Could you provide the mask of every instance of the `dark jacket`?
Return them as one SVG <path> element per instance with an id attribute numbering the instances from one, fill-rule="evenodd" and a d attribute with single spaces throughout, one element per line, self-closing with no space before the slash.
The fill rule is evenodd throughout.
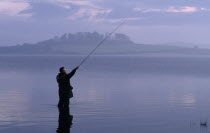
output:
<path id="1" fill-rule="evenodd" d="M 59 89 L 59 93 L 60 93 L 62 94 L 60 95 L 65 94 L 63 95 L 68 94 L 70 98 L 73 97 L 73 93 L 72 92 L 73 88 L 70 83 L 70 81 L 71 77 L 75 74 L 76 70 L 75 68 L 74 71 L 73 69 L 70 73 L 66 74 L 68 73 L 58 73 L 58 75 L 56 77 L 58 83 Z"/>

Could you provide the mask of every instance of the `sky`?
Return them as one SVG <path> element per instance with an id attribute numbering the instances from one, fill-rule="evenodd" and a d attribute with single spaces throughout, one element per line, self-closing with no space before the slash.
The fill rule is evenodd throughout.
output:
<path id="1" fill-rule="evenodd" d="M 51 38 L 57 35 L 61 35 L 65 33 L 87 32 L 92 32 L 96 31 L 102 33 L 106 33 L 111 31 L 125 19 L 128 21 L 116 32 L 127 34 L 134 41 L 138 43 L 151 44 L 159 44 L 173 42 L 183 42 L 201 44 L 206 44 L 210 46 L 210 0 L 0 0 L 0 46 L 8 46 L 26 43 L 32 43 Z"/>

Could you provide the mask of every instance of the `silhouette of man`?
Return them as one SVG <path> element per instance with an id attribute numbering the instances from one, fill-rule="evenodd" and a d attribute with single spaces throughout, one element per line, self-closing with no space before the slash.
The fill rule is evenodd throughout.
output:
<path id="1" fill-rule="evenodd" d="M 72 93 L 73 88 L 70 83 L 70 80 L 75 73 L 76 71 L 79 67 L 77 67 L 74 69 L 69 73 L 67 73 L 66 69 L 63 67 L 62 66 L 59 70 L 60 72 L 56 77 L 58 83 L 59 89 L 59 98 L 58 107 L 64 107 L 62 106 L 68 107 L 69 105 L 69 99 L 73 97 L 73 91 Z"/>
<path id="2" fill-rule="evenodd" d="M 59 111 L 58 127 L 56 131 L 58 133 L 70 133 L 70 129 L 72 125 L 73 116 L 71 115 L 69 111 L 69 107 L 58 107 Z"/>

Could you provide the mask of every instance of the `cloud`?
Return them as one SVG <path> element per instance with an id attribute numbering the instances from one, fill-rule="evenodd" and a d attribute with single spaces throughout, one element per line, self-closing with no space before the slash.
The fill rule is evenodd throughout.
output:
<path id="1" fill-rule="evenodd" d="M 86 6 L 94 8 L 102 8 L 94 4 L 90 1 L 74 1 L 68 0 L 70 1 L 64 0 L 60 1 L 59 2 L 67 3 L 79 6 Z"/>
<path id="2" fill-rule="evenodd" d="M 196 7 L 192 7 L 186 6 L 184 7 L 177 8 L 173 7 L 169 7 L 166 11 L 166 12 L 177 13 L 188 13 L 197 12 L 198 10 L 198 8 Z"/>
<path id="3" fill-rule="evenodd" d="M 98 15 L 102 15 L 110 13 L 112 10 L 110 9 L 100 9 L 86 8 L 80 8 L 78 11 L 71 16 L 70 15 L 69 19 L 74 20 L 79 19 L 77 18 L 81 18 L 88 17 L 86 18 L 91 19 L 97 17 Z"/>
<path id="4" fill-rule="evenodd" d="M 201 11 L 210 11 L 210 9 L 208 8 L 200 8 Z"/>
<path id="5" fill-rule="evenodd" d="M 23 11 L 24 11 L 31 8 L 30 4 L 25 2 L 14 2 L 4 1 L 0 1 L 0 14 L 8 15 L 10 16 L 29 17 L 33 15 L 29 13 L 23 13 Z"/>
<path id="6" fill-rule="evenodd" d="M 67 4 L 71 4 L 72 6 L 76 6 L 78 7 L 77 11 L 73 13 L 69 18 L 68 16 L 68 19 L 73 20 L 84 19 L 82 20 L 94 21 L 98 19 L 101 19 L 102 20 L 101 16 L 106 16 L 106 15 L 111 13 L 112 11 L 112 9 L 106 8 L 99 6 L 94 3 L 90 1 L 70 1 L 72 0 L 68 1 L 64 0 L 65 1 L 61 1 Z"/>
<path id="7" fill-rule="evenodd" d="M 133 21 L 140 20 L 143 18 L 134 17 L 132 18 L 120 18 L 116 19 L 102 18 L 97 18 L 90 20 L 96 22 L 101 22 L 114 23 L 118 23 L 124 21 L 122 20 Z"/>
<path id="8" fill-rule="evenodd" d="M 72 8 L 68 5 L 63 5 L 63 8 L 68 9 Z"/>
<path id="9" fill-rule="evenodd" d="M 134 8 L 134 12 L 135 11 L 143 13 L 158 12 L 174 13 L 192 13 L 200 11 L 206 10 L 205 8 L 201 8 L 188 6 L 178 7 L 171 6 L 169 7 L 164 9 L 158 8 L 146 8 L 148 9 L 142 8 Z"/>

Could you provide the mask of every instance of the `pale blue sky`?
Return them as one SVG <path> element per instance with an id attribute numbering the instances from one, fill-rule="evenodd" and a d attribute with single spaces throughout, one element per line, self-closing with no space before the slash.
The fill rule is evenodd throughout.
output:
<path id="1" fill-rule="evenodd" d="M 118 32 L 124 33 L 130 36 L 135 42 L 144 43 L 151 43 L 156 44 L 170 42 L 182 42 L 205 43 L 210 45 L 210 0 L 0 0 L 0 46 L 20 44 L 27 42 L 31 43 L 50 38 L 56 35 L 60 35 L 67 32 L 76 33 L 74 32 L 91 31 L 89 32 L 96 31 L 103 33 L 111 31 L 115 27 L 125 18 L 129 20 Z"/>

